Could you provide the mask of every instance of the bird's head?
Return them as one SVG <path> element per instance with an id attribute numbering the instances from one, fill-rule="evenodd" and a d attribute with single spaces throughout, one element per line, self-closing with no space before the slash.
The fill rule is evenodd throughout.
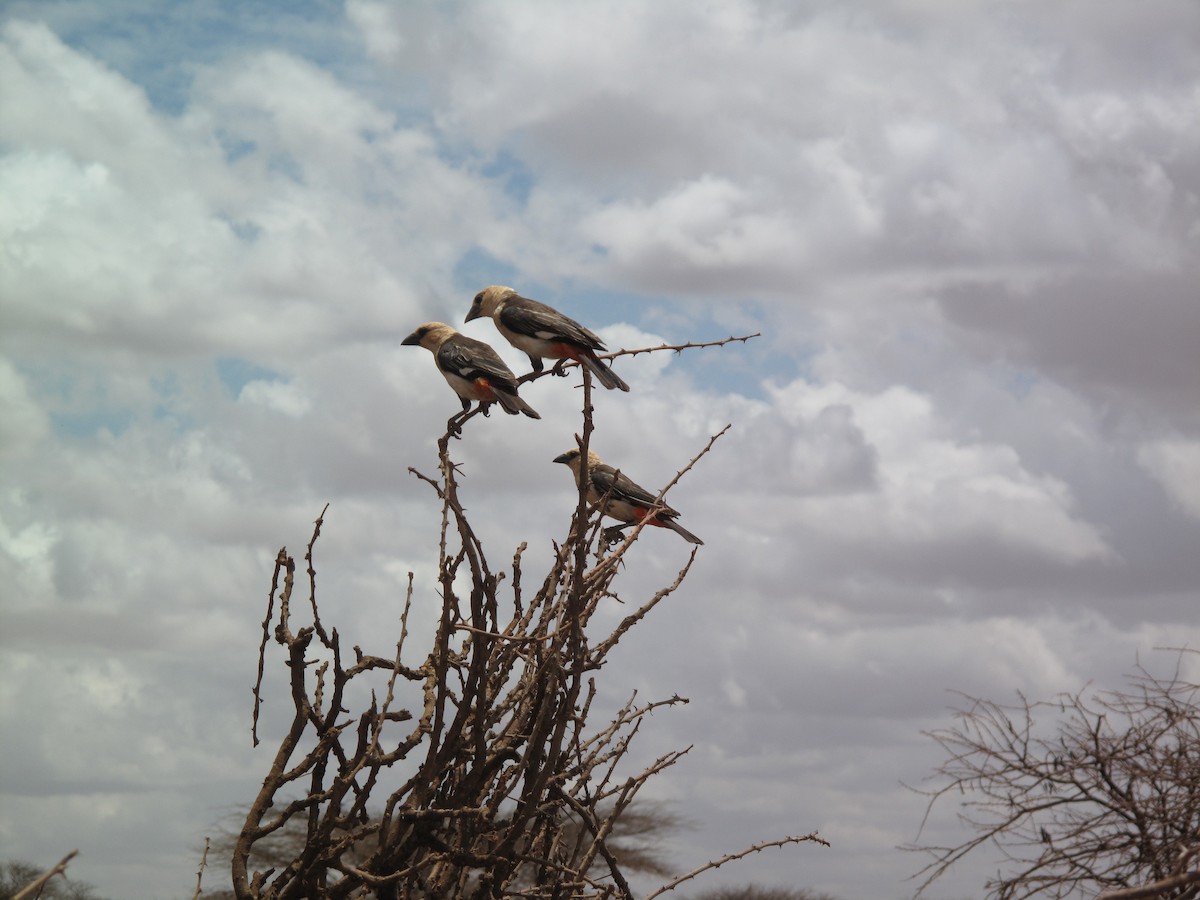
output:
<path id="1" fill-rule="evenodd" d="M 402 345 L 419 345 L 431 351 L 436 351 L 442 343 L 456 333 L 452 327 L 440 322 L 429 322 L 420 326 L 401 341 Z"/>
<path id="2" fill-rule="evenodd" d="M 485 288 L 475 296 L 471 308 L 463 321 L 469 322 L 482 316 L 492 317 L 504 300 L 516 295 L 515 290 L 510 287 L 497 285 L 493 285 Z"/>
<path id="3" fill-rule="evenodd" d="M 579 448 L 574 448 L 554 458 L 554 463 L 561 463 L 566 465 L 574 472 L 578 475 L 580 468 L 581 452 Z M 591 469 L 601 464 L 602 460 L 595 452 L 589 449 L 588 454 L 588 468 Z"/>

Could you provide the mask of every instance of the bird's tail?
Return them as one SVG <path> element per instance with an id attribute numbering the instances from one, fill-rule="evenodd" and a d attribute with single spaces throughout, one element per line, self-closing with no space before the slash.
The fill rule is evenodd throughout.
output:
<path id="1" fill-rule="evenodd" d="M 689 542 L 696 545 L 703 545 L 704 542 L 698 537 L 687 530 L 677 523 L 674 518 L 659 516 L 653 520 L 655 524 L 659 524 L 676 532 Z"/>
<path id="2" fill-rule="evenodd" d="M 497 400 L 503 408 L 508 414 L 515 415 L 519 413 L 523 413 L 527 416 L 536 419 L 542 418 L 534 409 L 515 393 L 508 393 L 493 389 Z"/>
<path id="3" fill-rule="evenodd" d="M 619 389 L 628 393 L 631 388 L 609 367 L 596 357 L 594 353 L 589 353 L 579 355 L 581 360 L 593 373 L 601 384 L 608 389 Z"/>

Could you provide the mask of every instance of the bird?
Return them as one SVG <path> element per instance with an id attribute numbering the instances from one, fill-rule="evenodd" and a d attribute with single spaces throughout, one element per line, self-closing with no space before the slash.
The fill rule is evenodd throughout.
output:
<path id="1" fill-rule="evenodd" d="M 478 401 L 485 416 L 491 403 L 499 403 L 506 413 L 514 415 L 521 413 L 535 419 L 542 418 L 531 406 L 518 396 L 516 377 L 490 345 L 461 334 L 447 324 L 439 322 L 429 322 L 420 326 L 401 341 L 402 345 L 419 345 L 431 351 L 440 372 L 460 398 L 464 414 L 470 407 L 471 401 Z"/>
<path id="2" fill-rule="evenodd" d="M 651 525 L 671 529 L 693 544 L 702 545 L 702 540 L 677 523 L 679 512 L 656 499 L 656 495 L 641 487 L 612 466 L 604 463 L 597 453 L 589 449 L 587 456 L 587 469 L 589 480 L 587 498 L 590 503 L 600 506 L 602 512 L 625 523 L 608 530 L 619 536 L 623 528 L 645 521 Z M 555 457 L 554 462 L 567 465 L 574 475 L 578 487 L 580 482 L 582 454 L 577 447 Z"/>
<path id="3" fill-rule="evenodd" d="M 516 348 L 527 354 L 536 373 L 543 370 L 542 359 L 562 360 L 571 359 L 587 367 L 605 388 L 629 392 L 629 386 L 596 356 L 596 351 L 605 352 L 606 348 L 595 333 L 546 304 L 522 297 L 511 287 L 492 285 L 477 293 L 464 321 L 469 322 L 482 316 L 491 317 L 500 333 Z"/>

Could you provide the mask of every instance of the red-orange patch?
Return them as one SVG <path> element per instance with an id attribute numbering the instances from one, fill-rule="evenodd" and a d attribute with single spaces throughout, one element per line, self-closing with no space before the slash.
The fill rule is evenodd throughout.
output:
<path id="1" fill-rule="evenodd" d="M 634 507 L 632 509 L 635 518 L 639 521 L 649 518 L 648 524 L 660 527 L 666 527 L 661 520 L 657 512 L 653 517 L 649 517 L 650 510 L 646 508 Z"/>
<path id="2" fill-rule="evenodd" d="M 559 342 L 549 344 L 549 351 L 551 358 L 562 359 L 570 359 L 578 361 L 579 357 L 578 349 L 574 346 L 570 344 Z"/>

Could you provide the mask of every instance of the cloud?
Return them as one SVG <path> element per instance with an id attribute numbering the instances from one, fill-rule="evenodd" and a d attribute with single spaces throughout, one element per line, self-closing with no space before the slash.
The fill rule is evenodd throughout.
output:
<path id="1" fill-rule="evenodd" d="M 48 434 L 50 427 L 49 418 L 31 395 L 27 382 L 9 361 L 0 358 L 0 446 L 0 456 L 15 462 L 27 458 L 30 454 Z"/>
<path id="2" fill-rule="evenodd" d="M 438 296 L 427 285 L 447 280 L 460 251 L 446 239 L 488 207 L 487 193 L 440 159 L 429 135 L 397 126 L 393 117 L 347 91 L 325 72 L 285 54 L 268 52 L 236 58 L 222 70 L 205 70 L 197 77 L 192 105 L 177 120 L 156 115 L 142 92 L 97 62 L 68 49 L 43 26 L 9 22 L 2 65 L 14 89 L 6 94 L 6 131 L 23 150 L 6 158 L 0 177 L 12 202 L 3 220 L 8 264 L 0 268 L 0 287 L 17 299 L 16 320 L 35 332 L 127 343 L 133 350 L 203 350 L 217 346 L 309 345 L 344 334 L 365 337 L 383 327 L 398 332 L 412 321 L 418 300 Z M 406 273 L 413 253 L 404 249 L 419 234 L 424 272 L 441 268 L 442 278 L 412 280 Z M 49 109 L 55 122 L 73 122 L 70 136 L 38 114 Z M 369 236 L 390 233 L 386 246 Z"/>
<path id="3" fill-rule="evenodd" d="M 1122 406 L 1135 396 L 1142 408 L 1139 414 L 1154 417 L 1160 429 L 1170 419 L 1195 425 L 1194 406 L 1190 399 L 1200 387 L 1200 370 L 1188 352 L 1200 334 L 1200 312 L 1193 300 L 1191 286 L 1200 269 L 1194 260 L 1183 267 L 1159 271 L 1136 270 L 1119 273 L 1082 273 L 1039 280 L 1032 284 L 970 283 L 948 289 L 941 300 L 950 322 L 976 332 L 992 353 L 1001 353 L 1102 402 L 1122 394 Z"/>
<path id="4" fill-rule="evenodd" d="M 1015 19 L 973 4 L 970 14 L 951 16 L 914 4 L 884 6 L 852 16 L 819 4 L 786 12 L 771 4 L 729 3 L 714 9 L 663 3 L 651 11 L 594 2 L 554 11 L 466 9 L 461 15 L 408 15 L 383 4 L 356 2 L 351 17 L 369 28 L 368 47 L 404 45 L 406 52 L 377 55 L 409 77 L 437 68 L 445 74 L 436 84 L 440 131 L 472 151 L 494 146 L 533 163 L 538 176 L 528 205 L 557 220 L 538 229 L 561 233 L 559 264 L 567 275 L 593 271 L 571 246 L 604 247 L 628 283 L 652 290 L 724 292 L 738 283 L 779 293 L 815 271 L 936 263 L 962 271 L 1037 271 L 1115 257 L 1139 263 L 1180 252 L 1164 220 L 1194 185 L 1195 108 L 1187 79 L 1141 82 L 1132 96 L 1104 70 L 1100 48 L 1111 44 L 1126 55 L 1109 63 L 1117 71 L 1150 40 L 1145 26 L 1125 32 L 1106 19 L 1081 28 L 1071 19 L 1028 9 Z M 1166 67 L 1172 73 L 1187 69 L 1179 42 L 1166 39 Z M 579 216 L 581 175 L 602 207 Z M 654 59 L 655 90 L 644 90 L 642 60 Z M 600 46 L 592 38 L 599 28 L 611 37 Z"/>
<path id="5" fill-rule="evenodd" d="M 259 380 L 247 383 L 239 395 L 239 401 L 259 405 L 292 417 L 300 417 L 312 411 L 311 403 L 303 391 L 296 385 Z"/>
<path id="6" fill-rule="evenodd" d="M 1190 516 L 1200 518 L 1200 442 L 1183 440 L 1161 440 L 1142 446 L 1138 452 L 1138 462 L 1158 481 L 1173 503 Z"/>
<path id="7" fill-rule="evenodd" d="M 769 595 L 786 595 L 797 570 L 806 572 L 804 596 L 829 592 L 856 606 L 854 584 L 903 584 L 931 589 L 947 585 L 985 594 L 1004 583 L 1028 578 L 1048 584 L 1068 577 L 1073 566 L 1110 565 L 1115 556 L 1101 529 L 1081 516 L 1066 482 L 1029 471 L 1013 447 L 954 437 L 954 425 L 937 417 L 929 398 L 898 387 L 867 395 L 834 383 L 816 385 L 800 381 L 770 386 L 771 405 L 729 413 L 736 429 L 716 449 L 699 474 L 709 493 L 701 496 L 724 544 L 732 542 L 727 583 Z M 921 610 L 929 599 L 914 599 L 913 611 Z M 736 485 L 736 490 L 721 492 L 720 485 Z"/>
<path id="8" fill-rule="evenodd" d="M 643 273 L 637 280 L 652 289 L 679 289 L 690 286 L 702 290 L 752 290 L 762 283 L 776 283 L 780 259 L 795 262 L 797 252 L 804 254 L 796 227 L 783 212 L 762 212 L 759 200 L 728 181 L 706 177 L 687 184 L 647 205 L 639 202 L 614 203 L 586 217 L 580 225 L 581 237 L 590 245 L 604 247 L 608 264 L 631 273 Z"/>

